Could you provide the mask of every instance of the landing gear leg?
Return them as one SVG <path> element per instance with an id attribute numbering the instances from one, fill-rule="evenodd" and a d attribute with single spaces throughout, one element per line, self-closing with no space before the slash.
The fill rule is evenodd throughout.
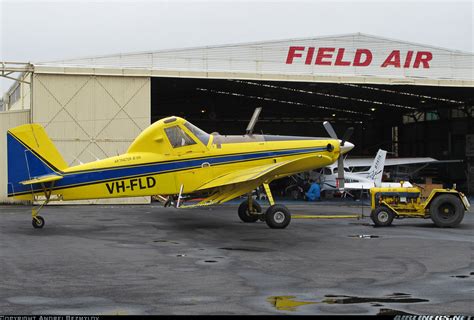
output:
<path id="1" fill-rule="evenodd" d="M 268 184 L 264 183 L 263 185 L 266 192 L 268 200 L 271 206 L 266 210 L 265 215 L 265 220 L 267 224 L 270 228 L 277 229 L 281 229 L 286 228 L 289 224 L 291 220 L 291 212 L 283 205 L 275 204 L 270 188 Z"/>
<path id="2" fill-rule="evenodd" d="M 32 208 L 32 224 L 35 229 L 39 229 L 43 228 L 45 224 L 45 220 L 42 216 L 38 215 L 41 209 L 48 203 L 49 203 L 52 188 L 50 189 L 45 188 L 44 184 L 42 184 L 42 185 L 46 200 L 37 208 Z"/>

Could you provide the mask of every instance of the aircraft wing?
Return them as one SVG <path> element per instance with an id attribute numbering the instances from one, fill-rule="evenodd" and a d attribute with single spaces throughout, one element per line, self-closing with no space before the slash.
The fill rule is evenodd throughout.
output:
<path id="1" fill-rule="evenodd" d="M 62 179 L 63 177 L 59 175 L 53 174 L 48 174 L 50 175 L 45 175 L 37 177 L 34 178 L 29 180 L 21 181 L 20 184 L 25 185 L 29 185 L 39 183 L 43 183 L 55 181 Z"/>
<path id="2" fill-rule="evenodd" d="M 294 169 L 294 173 L 298 173 L 301 167 L 307 166 L 310 167 L 317 160 L 323 159 L 327 161 L 333 161 L 329 157 L 321 155 L 316 156 L 312 155 L 307 157 L 275 163 L 249 168 L 244 168 L 240 170 L 236 170 L 207 182 L 196 190 L 211 190 L 212 192 L 210 196 L 196 205 L 184 206 L 181 207 L 195 207 L 204 206 L 222 203 L 254 190 L 263 183 L 269 182 L 285 173 L 290 172 Z"/>
<path id="3" fill-rule="evenodd" d="M 197 189 L 198 190 L 208 189 L 228 185 L 235 184 L 257 180 L 266 180 L 271 177 L 276 177 L 284 171 L 288 171 L 287 168 L 295 167 L 295 172 L 297 172 L 299 167 L 303 166 L 307 163 L 314 163 L 315 160 L 322 157 L 329 158 L 321 155 L 316 156 L 310 156 L 293 160 L 286 161 L 259 166 L 258 167 L 246 168 L 228 173 L 209 181 Z"/>
<path id="4" fill-rule="evenodd" d="M 407 165 L 412 164 L 428 163 L 435 162 L 439 162 L 439 160 L 433 158 L 427 157 L 415 157 L 411 158 L 389 158 L 385 159 L 385 166 Z M 344 160 L 344 165 L 347 167 L 370 167 L 373 162 L 373 158 L 356 158 L 352 159 L 348 159 Z"/>

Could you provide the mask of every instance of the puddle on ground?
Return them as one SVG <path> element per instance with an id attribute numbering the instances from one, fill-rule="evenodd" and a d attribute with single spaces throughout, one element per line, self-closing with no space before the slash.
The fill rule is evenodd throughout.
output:
<path id="1" fill-rule="evenodd" d="M 159 239 L 157 240 L 153 240 L 154 243 L 165 243 L 176 244 L 180 244 L 179 242 L 163 239 Z"/>
<path id="2" fill-rule="evenodd" d="M 305 305 L 312 304 L 316 304 L 319 302 L 305 301 L 299 301 L 295 300 L 296 296 L 272 296 L 268 298 L 267 297 L 267 301 L 271 303 L 277 310 L 288 311 L 296 311 L 296 308 Z"/>
<path id="3" fill-rule="evenodd" d="M 267 301 L 271 303 L 277 310 L 292 311 L 296 311 L 296 308 L 304 305 L 313 304 L 358 304 L 369 303 L 374 307 L 379 307 L 384 305 L 381 303 L 411 303 L 430 302 L 426 299 L 414 298 L 409 294 L 403 293 L 393 293 L 393 294 L 380 297 L 360 297 L 344 295 L 325 295 L 323 301 L 302 301 L 296 300 L 296 296 L 271 296 L 267 298 Z M 384 314 L 406 314 L 401 311 L 390 309 L 380 309 L 380 312 L 396 312 L 394 313 L 381 313 Z"/>
<path id="4" fill-rule="evenodd" d="M 380 236 L 374 235 L 370 235 L 363 234 L 359 235 L 349 235 L 348 237 L 354 238 L 367 239 L 376 238 L 380 238 Z"/>
<path id="5" fill-rule="evenodd" d="M 238 251 L 255 252 L 268 252 L 272 251 L 272 250 L 264 248 L 252 247 L 221 247 L 223 248 L 218 248 L 222 250 L 234 251 Z"/>
<path id="6" fill-rule="evenodd" d="M 414 298 L 410 296 L 412 295 L 406 294 L 395 294 L 382 297 L 361 297 L 342 295 L 325 295 L 326 299 L 321 302 L 331 304 L 347 304 L 370 303 L 410 303 L 429 302 L 429 300 L 418 298 Z"/>
<path id="7" fill-rule="evenodd" d="M 408 313 L 403 311 L 392 309 L 385 308 L 381 308 L 377 314 L 375 315 L 387 315 L 391 316 L 396 315 L 414 315 L 416 314 Z"/>
<path id="8" fill-rule="evenodd" d="M 205 263 L 215 263 L 218 261 L 214 260 L 204 260 Z"/>
<path id="9" fill-rule="evenodd" d="M 396 293 L 394 293 L 388 296 L 410 296 L 410 294 L 404 293 L 394 292 Z"/>

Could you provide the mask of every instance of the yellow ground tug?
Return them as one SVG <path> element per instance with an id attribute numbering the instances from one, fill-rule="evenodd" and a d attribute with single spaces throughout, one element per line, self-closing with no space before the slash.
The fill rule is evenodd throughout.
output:
<path id="1" fill-rule="evenodd" d="M 392 188 L 376 187 L 370 189 L 371 199 L 371 218 L 376 226 L 390 226 L 394 218 L 431 218 L 435 225 L 439 227 L 454 227 L 460 224 L 464 216 L 465 211 L 469 210 L 470 204 L 466 196 L 462 193 L 454 189 L 433 189 L 427 198 L 422 198 L 420 189 L 416 187 L 402 187 Z"/>

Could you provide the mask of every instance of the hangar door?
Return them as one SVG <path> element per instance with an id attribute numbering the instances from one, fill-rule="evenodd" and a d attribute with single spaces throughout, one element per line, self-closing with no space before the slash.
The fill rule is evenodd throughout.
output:
<path id="1" fill-rule="evenodd" d="M 75 165 L 109 157 L 125 152 L 140 132 L 150 125 L 150 77 L 128 77 L 76 75 L 35 74 L 33 82 L 33 102 L 32 118 L 33 122 L 42 124 L 64 158 L 69 165 Z M 123 199 L 95 200 L 87 203 L 150 203 L 149 197 Z"/>
<path id="2" fill-rule="evenodd" d="M 7 198 L 7 153 L 7 130 L 14 127 L 25 124 L 29 123 L 30 113 L 28 109 L 24 111 L 12 111 L 0 112 L 0 203 L 4 203 L 19 202 L 12 199 L 14 198 Z"/>

